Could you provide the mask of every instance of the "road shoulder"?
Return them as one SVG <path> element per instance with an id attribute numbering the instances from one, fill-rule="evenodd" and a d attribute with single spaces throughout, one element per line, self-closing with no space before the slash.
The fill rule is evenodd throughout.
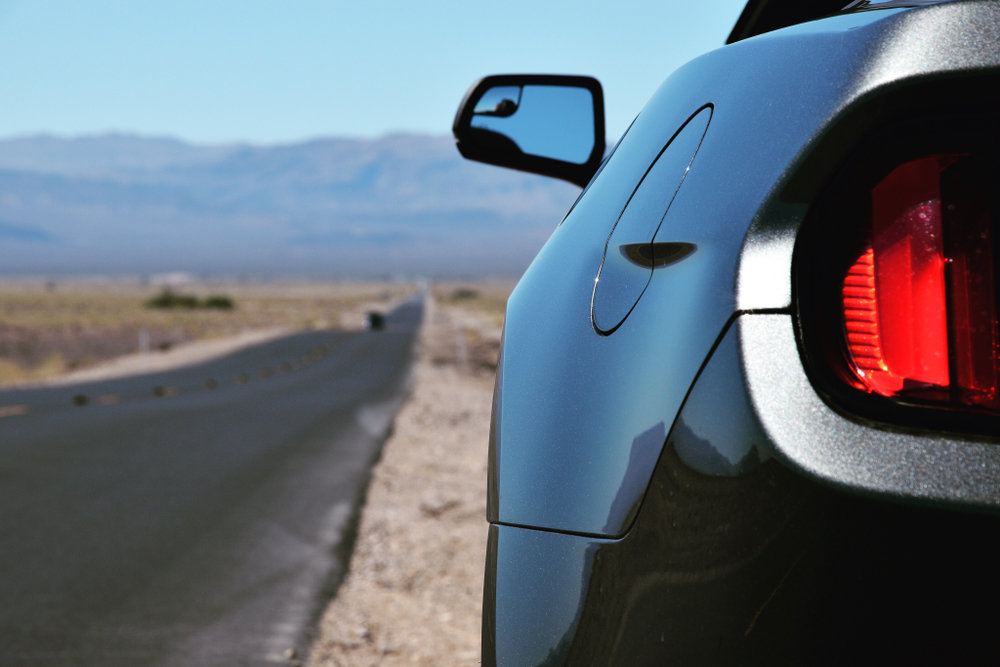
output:
<path id="1" fill-rule="evenodd" d="M 494 374 L 489 364 L 499 332 L 482 329 L 472 336 L 470 319 L 428 301 L 412 393 L 395 420 L 394 430 L 374 470 L 347 575 L 323 617 L 307 664 L 314 666 L 397 665 L 477 665 L 480 657 L 480 615 L 487 528 L 485 513 L 486 456 Z"/>

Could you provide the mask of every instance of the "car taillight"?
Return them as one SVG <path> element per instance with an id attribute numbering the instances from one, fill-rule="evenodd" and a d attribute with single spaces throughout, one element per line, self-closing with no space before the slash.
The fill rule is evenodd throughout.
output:
<path id="1" fill-rule="evenodd" d="M 996 186 L 969 156 L 952 154 L 928 156 L 899 165 L 871 190 L 871 225 L 842 282 L 842 320 L 852 384 L 865 391 L 900 400 L 934 405 L 1000 411 L 998 388 L 998 321 L 993 259 L 993 233 L 990 204 Z"/>

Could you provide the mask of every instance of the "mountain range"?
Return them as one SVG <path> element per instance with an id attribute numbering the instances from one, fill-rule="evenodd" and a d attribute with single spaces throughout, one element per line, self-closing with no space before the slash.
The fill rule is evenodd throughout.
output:
<path id="1" fill-rule="evenodd" d="M 516 275 L 523 271 L 579 193 L 579 189 L 563 182 L 464 161 L 449 137 L 397 133 L 376 139 L 326 138 L 286 145 L 197 145 L 170 138 L 109 134 L 74 138 L 36 136 L 0 139 L 0 274 L 147 274 L 180 270 L 201 275 L 304 276 L 344 277 Z"/>

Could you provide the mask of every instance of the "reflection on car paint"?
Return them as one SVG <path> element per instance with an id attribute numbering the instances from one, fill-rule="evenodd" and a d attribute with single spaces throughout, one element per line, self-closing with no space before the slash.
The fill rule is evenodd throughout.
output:
<path id="1" fill-rule="evenodd" d="M 735 330 L 730 328 L 697 380 L 673 429 L 672 440 L 678 457 L 692 469 L 705 474 L 719 476 L 734 476 L 751 470 L 771 456 L 767 437 L 763 432 L 749 401 L 744 383 Z"/>
<path id="2" fill-rule="evenodd" d="M 633 439 L 625 474 L 619 487 L 618 492 L 611 504 L 608 519 L 604 526 L 604 531 L 612 534 L 629 525 L 648 482 L 648 471 L 654 467 L 662 449 L 666 435 L 664 422 L 662 421 L 638 435 Z"/>

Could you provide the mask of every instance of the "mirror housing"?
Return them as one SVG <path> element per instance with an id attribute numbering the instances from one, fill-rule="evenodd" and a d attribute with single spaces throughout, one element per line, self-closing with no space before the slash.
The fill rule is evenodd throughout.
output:
<path id="1" fill-rule="evenodd" d="M 584 188 L 597 171 L 603 159 L 606 147 L 603 95 L 601 84 L 593 77 L 561 75 L 494 75 L 478 80 L 467 92 L 456 114 L 453 130 L 459 152 L 467 159 L 565 180 Z"/>

